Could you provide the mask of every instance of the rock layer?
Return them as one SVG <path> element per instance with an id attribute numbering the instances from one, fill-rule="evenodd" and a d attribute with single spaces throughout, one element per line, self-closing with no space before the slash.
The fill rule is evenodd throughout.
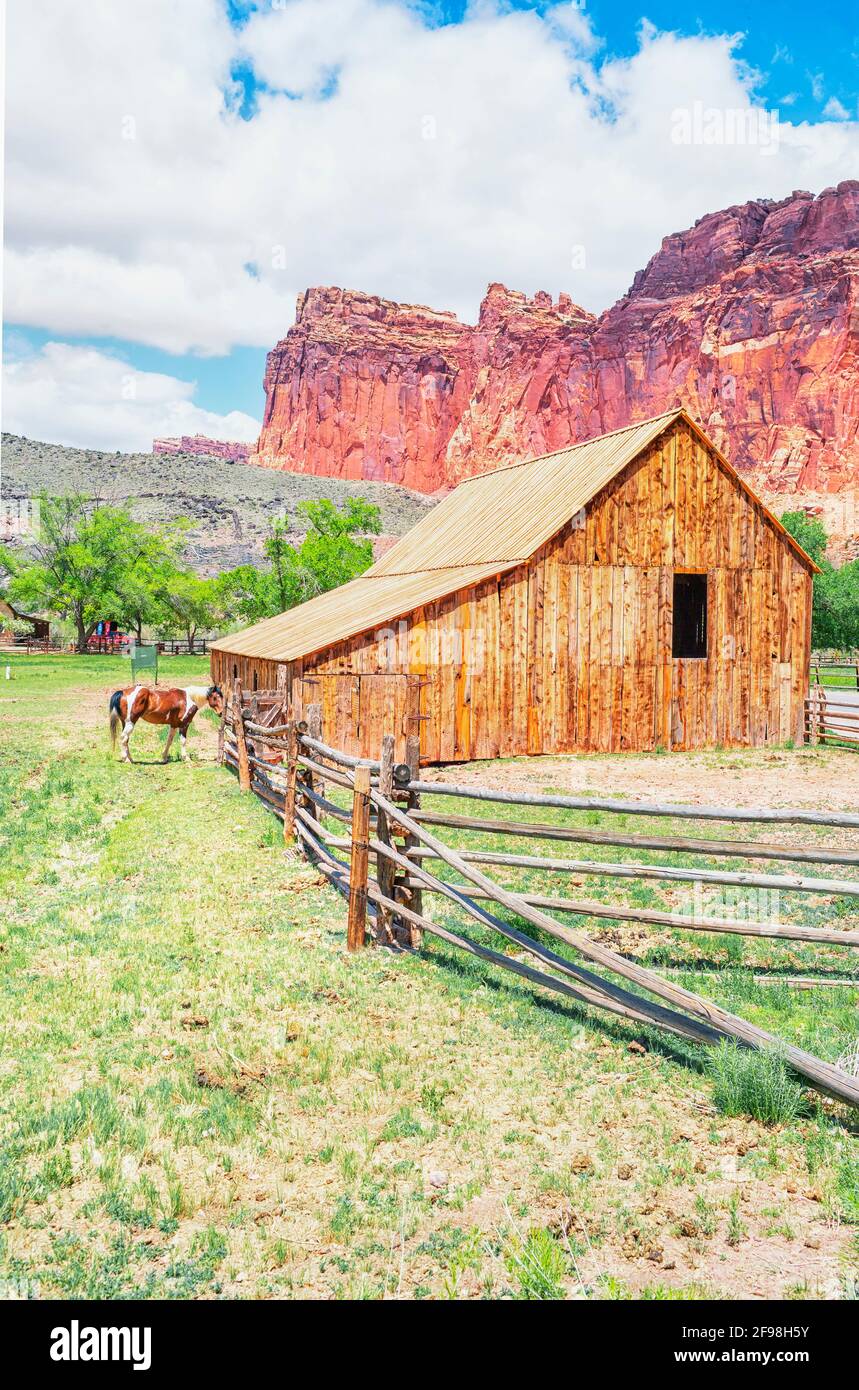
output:
<path id="1" fill-rule="evenodd" d="M 490 284 L 474 327 L 452 315 L 337 288 L 312 288 L 300 297 L 295 325 L 267 356 L 265 417 L 253 463 L 340 478 L 395 482 L 430 493 L 487 468 L 556 448 L 682 404 L 773 506 L 818 510 L 843 548 L 858 531 L 859 454 L 859 182 L 849 181 L 816 196 L 801 191 L 780 202 L 755 201 L 704 217 L 689 230 L 668 237 L 621 301 L 596 318 L 566 296 L 525 295 Z"/>
<path id="2" fill-rule="evenodd" d="M 158 455 L 176 455 L 180 454 L 199 455 L 222 458 L 234 462 L 246 462 L 252 449 L 248 443 L 233 441 L 214 440 L 201 435 L 192 436 L 166 437 L 153 439 L 152 453 Z"/>

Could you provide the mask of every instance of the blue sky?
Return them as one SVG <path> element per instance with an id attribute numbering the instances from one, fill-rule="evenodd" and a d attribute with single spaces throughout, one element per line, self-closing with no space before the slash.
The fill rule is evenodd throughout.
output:
<path id="1" fill-rule="evenodd" d="M 815 83 L 822 85 L 828 97 L 837 97 L 855 116 L 859 94 L 859 12 L 848 4 L 824 4 L 812 7 L 797 0 L 711 0 L 707 3 L 680 4 L 667 0 L 594 0 L 586 6 L 596 33 L 605 40 L 605 55 L 631 55 L 637 47 L 637 30 L 645 17 L 660 30 L 672 30 L 687 34 L 743 34 L 738 53 L 744 61 L 761 72 L 765 79 L 759 90 L 763 100 L 770 105 L 795 95 L 790 107 L 795 119 L 818 120 L 824 102 L 814 96 Z M 466 8 L 465 0 L 449 0 L 438 7 L 446 22 L 460 22 Z M 512 0 L 511 9 L 546 10 L 546 5 L 525 0 Z"/>
<path id="2" fill-rule="evenodd" d="M 310 283 L 340 284 L 474 316 L 485 284 L 498 278 L 518 289 L 565 290 L 594 312 L 613 302 L 666 235 L 730 203 L 826 185 L 859 174 L 859 22 L 844 8 L 724 1 L 687 6 L 658 0 L 593 0 L 582 10 L 554 3 L 433 0 L 291 0 L 277 7 L 231 0 L 187 0 L 178 13 L 168 0 L 94 0 L 85 10 L 57 0 L 33 0 L 10 15 L 7 133 L 6 427 L 80 443 L 139 448 L 148 431 L 203 428 L 251 436 L 262 411 L 265 352 L 289 328 L 296 294 Z M 776 159 L 757 149 L 682 153 L 663 146 L 675 86 L 678 100 L 720 106 L 754 103 L 778 114 L 784 136 Z M 587 247 L 587 271 L 572 270 L 570 247 Z"/>

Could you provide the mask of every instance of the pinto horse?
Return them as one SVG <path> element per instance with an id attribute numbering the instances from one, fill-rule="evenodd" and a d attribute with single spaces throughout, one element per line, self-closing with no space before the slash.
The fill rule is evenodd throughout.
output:
<path id="1" fill-rule="evenodd" d="M 165 689 L 160 689 L 137 685 L 113 692 L 109 702 L 111 742 L 114 749 L 118 732 L 122 729 L 122 760 L 130 763 L 129 744 L 130 735 L 139 719 L 158 725 L 168 725 L 170 730 L 162 759 L 166 763 L 176 730 L 180 732 L 182 759 L 187 759 L 186 738 L 189 725 L 200 708 L 209 707 L 218 715 L 224 710 L 224 696 L 218 685 Z"/>

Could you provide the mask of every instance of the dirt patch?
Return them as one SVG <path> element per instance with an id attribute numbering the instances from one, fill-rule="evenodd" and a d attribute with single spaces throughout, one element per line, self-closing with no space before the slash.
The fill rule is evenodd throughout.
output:
<path id="1" fill-rule="evenodd" d="M 588 793 L 595 796 L 668 801 L 678 803 L 814 809 L 822 806 L 856 812 L 859 765 L 851 752 L 808 747 L 800 749 L 707 750 L 700 752 L 670 754 L 572 755 L 528 758 L 427 769 L 425 779 L 533 792 L 550 790 L 562 794 Z"/>

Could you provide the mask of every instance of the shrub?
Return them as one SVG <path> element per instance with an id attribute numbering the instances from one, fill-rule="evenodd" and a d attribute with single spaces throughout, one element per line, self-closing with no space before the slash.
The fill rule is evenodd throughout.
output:
<path id="1" fill-rule="evenodd" d="M 710 1055 L 709 1068 L 714 1084 L 714 1097 L 717 1108 L 724 1114 L 730 1116 L 748 1115 L 762 1123 L 770 1125 L 790 1123 L 804 1110 L 803 1090 L 793 1078 L 782 1057 L 776 1051 L 753 1051 L 724 1040 Z"/>
<path id="2" fill-rule="evenodd" d="M 567 1271 L 567 1261 L 563 1250 L 548 1230 L 544 1228 L 534 1228 L 524 1238 L 518 1235 L 511 1240 L 506 1251 L 505 1260 L 509 1273 L 515 1278 L 519 1286 L 519 1297 L 526 1300 L 561 1300 L 565 1298 L 564 1277 Z"/>

